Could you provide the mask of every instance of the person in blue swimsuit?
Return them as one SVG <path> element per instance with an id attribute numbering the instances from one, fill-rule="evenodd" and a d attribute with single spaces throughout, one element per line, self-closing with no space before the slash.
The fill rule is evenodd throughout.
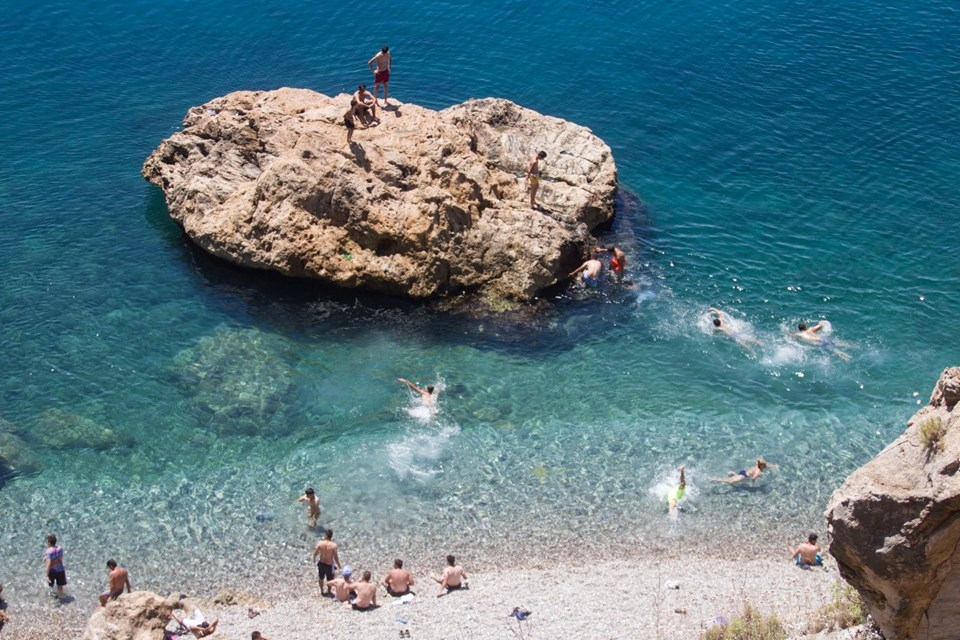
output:
<path id="1" fill-rule="evenodd" d="M 603 264 L 594 257 L 587 260 L 575 270 L 569 274 L 569 277 L 575 277 L 578 273 L 583 272 L 582 279 L 585 285 L 592 289 L 598 286 Z"/>
<path id="2" fill-rule="evenodd" d="M 768 469 L 778 468 L 778 465 L 766 462 L 762 457 L 757 459 L 756 464 L 748 470 L 744 469 L 737 471 L 729 471 L 727 477 L 723 478 L 711 478 L 711 481 L 716 482 L 730 484 L 735 484 L 743 481 L 749 479 L 752 485 L 762 475 L 764 470 Z"/>
<path id="3" fill-rule="evenodd" d="M 815 566 L 822 566 L 823 564 L 821 547 L 817 543 L 818 537 L 816 533 L 810 533 L 806 542 L 800 544 L 796 549 L 790 548 L 791 558 L 795 561 L 796 565 L 802 568 L 807 568 Z"/>

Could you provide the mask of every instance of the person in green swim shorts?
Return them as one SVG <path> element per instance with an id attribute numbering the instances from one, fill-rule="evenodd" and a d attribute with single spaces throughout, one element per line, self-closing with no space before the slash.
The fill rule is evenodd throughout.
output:
<path id="1" fill-rule="evenodd" d="M 679 501 L 684 497 L 686 492 L 685 473 L 685 465 L 680 465 L 679 470 L 680 474 L 678 487 L 670 492 L 667 499 L 668 501 L 668 512 L 671 516 L 675 516 L 677 514 Z"/>

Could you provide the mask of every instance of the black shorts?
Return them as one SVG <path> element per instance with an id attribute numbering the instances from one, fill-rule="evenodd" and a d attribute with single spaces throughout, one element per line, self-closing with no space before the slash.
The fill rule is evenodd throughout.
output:
<path id="1" fill-rule="evenodd" d="M 344 121 L 346 128 L 352 130 L 356 128 L 353 119 L 349 119 L 345 118 Z"/>
<path id="2" fill-rule="evenodd" d="M 65 572 L 62 568 L 61 570 L 50 570 L 47 575 L 49 586 L 53 586 L 55 584 L 59 586 L 64 586 L 67 584 L 67 580 Z"/>
<path id="3" fill-rule="evenodd" d="M 334 568 L 332 564 L 328 564 L 320 562 L 317 563 L 319 578 L 320 581 L 327 580 L 332 580 L 335 576 Z"/>

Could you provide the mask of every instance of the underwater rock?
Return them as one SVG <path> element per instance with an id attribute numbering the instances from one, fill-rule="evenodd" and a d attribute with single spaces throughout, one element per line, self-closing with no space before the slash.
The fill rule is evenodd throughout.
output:
<path id="1" fill-rule="evenodd" d="M 59 409 L 49 409 L 42 413 L 32 434 L 48 447 L 59 450 L 86 447 L 98 450 L 103 450 L 132 443 L 132 439 L 96 422 L 92 419 Z"/>
<path id="2" fill-rule="evenodd" d="M 12 474 L 27 475 L 33 475 L 43 470 L 43 465 L 38 455 L 32 451 L 24 440 L 11 433 L 0 432 L 0 459 L 4 460 Z M 2 469 L 0 469 L 0 475 L 4 475 Z"/>
<path id="3" fill-rule="evenodd" d="M 180 130 L 159 145 L 142 166 L 142 176 L 163 190 L 169 213 L 194 243 L 217 257 L 248 268 L 265 269 L 330 285 L 422 299 L 477 292 L 489 300 L 528 301 L 565 278 L 594 243 L 589 231 L 613 217 L 617 170 L 609 147 L 585 127 L 524 108 L 503 99 L 471 100 L 438 112 L 415 105 L 396 103 L 381 112 L 381 125 L 355 132 L 353 145 L 346 146 L 343 116 L 352 97 L 346 94 L 330 97 L 305 89 L 282 88 L 272 91 L 239 91 L 190 109 Z M 542 208 L 531 211 L 526 176 L 530 154 L 545 151 L 537 200 Z"/>
<path id="4" fill-rule="evenodd" d="M 212 335 L 202 337 L 194 347 L 183 350 L 174 357 L 172 372 L 179 386 L 190 395 L 201 424 L 209 424 L 219 435 L 285 435 L 289 429 L 284 410 L 285 405 L 294 406 L 294 386 L 295 370 L 277 356 L 290 348 L 281 338 L 252 329 L 227 329 L 221 328 Z"/>

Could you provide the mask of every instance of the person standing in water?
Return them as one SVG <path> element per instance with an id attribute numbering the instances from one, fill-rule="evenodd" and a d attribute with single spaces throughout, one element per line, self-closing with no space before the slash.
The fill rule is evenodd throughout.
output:
<path id="1" fill-rule="evenodd" d="M 67 579 L 63 562 L 64 551 L 57 543 L 57 536 L 51 533 L 46 539 L 48 546 L 45 551 L 44 555 L 45 569 L 47 579 L 50 587 L 56 587 L 58 597 L 62 599 L 64 596 L 64 587 L 67 583 Z"/>
<path id="2" fill-rule="evenodd" d="M 313 488 L 307 488 L 304 495 L 300 497 L 297 501 L 307 503 L 307 514 L 310 527 L 316 527 L 318 519 L 321 514 L 319 499 Z"/>
<path id="3" fill-rule="evenodd" d="M 597 250 L 611 253 L 610 268 L 614 274 L 618 283 L 622 283 L 627 260 L 624 252 L 619 248 L 615 246 L 607 248 L 601 248 Z"/>
<path id="4" fill-rule="evenodd" d="M 603 265 L 595 256 L 585 261 L 575 270 L 568 275 L 572 278 L 582 271 L 583 273 L 582 279 L 585 285 L 591 288 L 596 288 L 599 283 Z"/>
<path id="5" fill-rule="evenodd" d="M 528 182 L 528 189 L 530 197 L 530 207 L 536 211 L 537 207 L 535 198 L 539 187 L 541 172 L 539 161 L 545 159 L 546 155 L 546 151 L 539 151 L 538 153 L 530 155 L 526 177 Z"/>
<path id="6" fill-rule="evenodd" d="M 422 402 L 426 405 L 431 405 L 435 404 L 439 391 L 434 385 L 429 385 L 424 389 L 422 389 L 411 382 L 403 378 L 397 378 L 397 381 L 401 382 L 407 385 L 411 390 L 420 395 Z"/>

